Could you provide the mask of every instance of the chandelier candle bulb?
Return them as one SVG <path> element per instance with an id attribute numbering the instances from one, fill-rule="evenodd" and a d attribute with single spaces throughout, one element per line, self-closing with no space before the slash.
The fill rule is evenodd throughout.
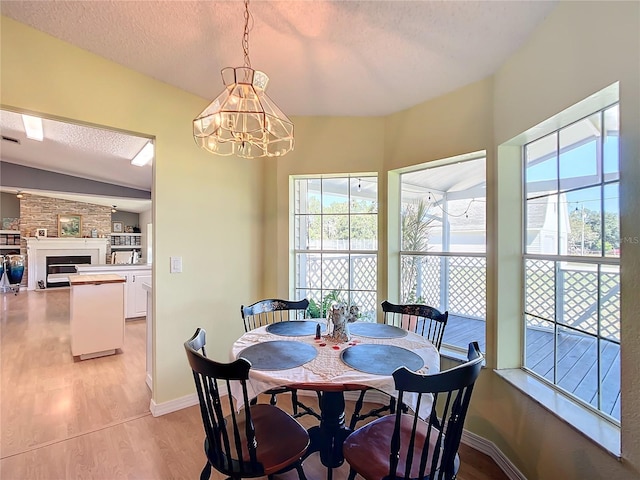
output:
<path id="1" fill-rule="evenodd" d="M 225 89 L 193 122 L 193 136 L 197 145 L 212 153 L 225 156 L 234 155 L 246 158 L 271 157 L 284 155 L 294 148 L 293 123 L 266 94 L 269 77 L 263 72 L 252 69 L 249 57 L 249 22 L 250 16 L 248 8 L 249 1 L 245 0 L 245 20 L 243 40 L 244 67 L 225 67 L 221 72 Z"/>

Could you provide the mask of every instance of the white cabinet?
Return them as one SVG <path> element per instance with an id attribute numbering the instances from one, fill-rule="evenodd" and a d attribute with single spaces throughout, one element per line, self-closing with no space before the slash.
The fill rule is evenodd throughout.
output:
<path id="1" fill-rule="evenodd" d="M 70 328 L 71 352 L 73 356 L 79 356 L 82 360 L 116 353 L 116 349 L 122 348 L 124 341 L 124 318 L 123 314 L 124 296 L 124 280 L 121 276 L 114 274 L 99 274 L 95 275 L 68 275 L 71 287 L 70 300 Z"/>
<path id="2" fill-rule="evenodd" d="M 135 272 L 131 272 L 127 281 L 127 296 L 126 309 L 127 309 L 125 317 L 129 318 L 145 316 L 147 312 L 147 293 L 143 286 L 143 282 L 151 283 L 151 274 L 143 271 L 139 271 Z"/>

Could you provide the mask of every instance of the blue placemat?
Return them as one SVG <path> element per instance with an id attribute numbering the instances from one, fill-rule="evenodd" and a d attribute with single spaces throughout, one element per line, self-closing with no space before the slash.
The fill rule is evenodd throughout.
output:
<path id="1" fill-rule="evenodd" d="M 341 359 L 347 365 L 359 371 L 372 374 L 383 375 L 391 375 L 398 367 L 405 366 L 411 370 L 416 371 L 424 367 L 424 360 L 417 354 L 404 348 L 392 345 L 360 344 L 347 348 L 341 352 Z"/>
<path id="2" fill-rule="evenodd" d="M 246 348 L 238 354 L 238 358 L 244 358 L 250 362 L 253 370 L 283 370 L 293 368 L 304 364 L 312 360 L 316 357 L 318 352 L 313 345 L 295 341 L 276 340 L 259 343 Z"/>
<path id="3" fill-rule="evenodd" d="M 374 338 L 400 338 L 406 336 L 408 332 L 405 330 L 395 326 L 383 324 L 367 322 L 356 322 L 349 325 L 349 329 L 352 334 L 365 337 Z"/>
<path id="4" fill-rule="evenodd" d="M 265 330 L 272 334 L 283 336 L 302 336 L 315 335 L 317 326 L 319 323 L 315 321 L 283 321 L 268 325 Z M 321 325 L 321 334 L 325 332 L 324 325 Z"/>

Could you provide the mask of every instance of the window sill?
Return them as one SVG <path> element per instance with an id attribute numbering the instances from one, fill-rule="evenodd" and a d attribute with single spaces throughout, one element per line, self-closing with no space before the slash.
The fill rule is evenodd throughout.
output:
<path id="1" fill-rule="evenodd" d="M 534 401 L 601 447 L 619 460 L 621 456 L 620 437 L 620 429 L 603 418 L 569 399 L 549 386 L 529 375 L 520 369 L 504 369 L 502 370 L 493 370 L 496 374 L 534 400 Z"/>

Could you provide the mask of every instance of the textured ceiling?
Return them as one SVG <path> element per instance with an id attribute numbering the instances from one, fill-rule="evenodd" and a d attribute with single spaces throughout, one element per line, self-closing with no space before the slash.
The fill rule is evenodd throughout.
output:
<path id="1" fill-rule="evenodd" d="M 556 1 L 253 1 L 250 6 L 253 20 L 250 36 L 250 54 L 253 67 L 270 75 L 269 95 L 288 116 L 307 115 L 364 116 L 392 114 L 491 75 L 516 51 L 556 5 Z M 0 13 L 100 56 L 209 100 L 222 91 L 221 68 L 242 65 L 243 2 L 237 1 L 57 1 L 1 0 Z M 23 141 L 20 150 L 2 142 L 2 160 L 135 188 L 151 189 L 151 168 L 129 167 L 128 160 L 146 140 L 103 130 L 60 124 L 45 120 L 45 142 Z M 1 133 L 24 139 L 23 126 L 2 113 Z"/>
<path id="2" fill-rule="evenodd" d="M 352 116 L 384 115 L 407 108 L 491 75 L 517 49 L 555 6 L 555 1 L 486 1 L 255 1 L 249 6 L 254 20 L 250 38 L 250 53 L 253 67 L 264 71 L 271 77 L 268 93 L 287 115 L 329 115 Z M 225 66 L 240 66 L 243 61 L 241 44 L 243 24 L 243 3 L 236 1 L 17 1 L 3 0 L 0 4 L 2 14 L 135 70 L 208 99 L 214 98 L 223 89 L 219 71 Z"/>

